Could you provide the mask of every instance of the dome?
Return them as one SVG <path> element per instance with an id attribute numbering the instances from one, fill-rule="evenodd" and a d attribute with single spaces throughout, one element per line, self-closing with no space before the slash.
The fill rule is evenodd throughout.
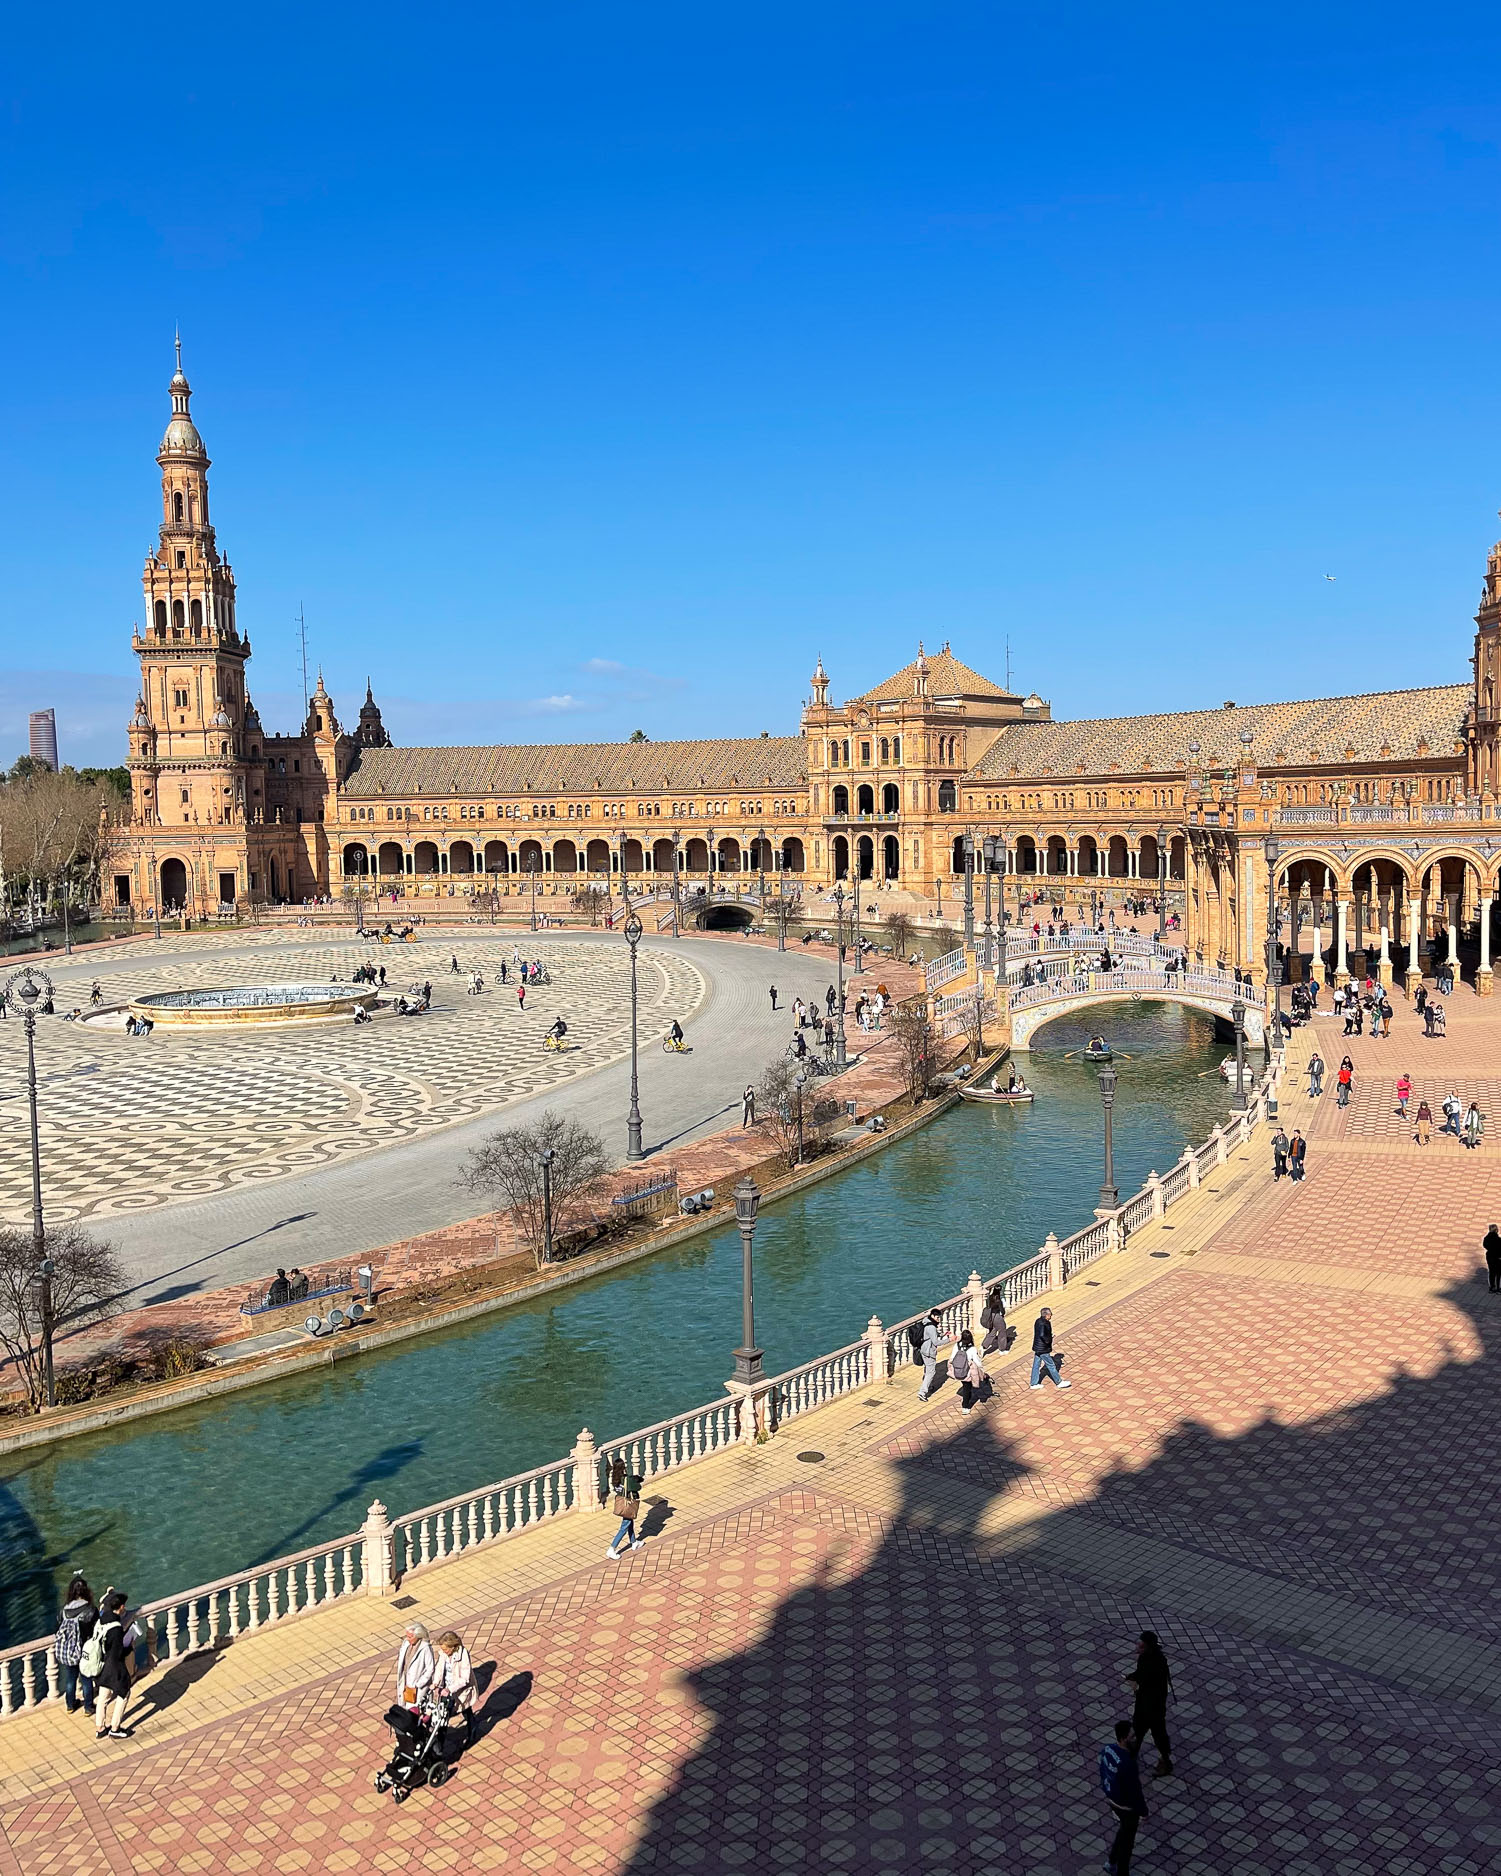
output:
<path id="1" fill-rule="evenodd" d="M 161 444 L 161 451 L 203 456 L 205 449 L 202 438 L 191 418 L 185 415 L 175 415 L 169 423 Z"/>
<path id="2" fill-rule="evenodd" d="M 247 696 L 245 718 L 245 729 L 250 730 L 258 730 L 262 727 L 257 709 Z"/>
<path id="3" fill-rule="evenodd" d="M 221 707 L 214 715 L 211 720 L 211 727 L 228 729 L 232 727 L 231 720 L 226 711 Z"/>
<path id="4" fill-rule="evenodd" d="M 151 725 L 143 696 L 138 696 L 134 714 L 132 720 L 131 727 L 139 729 L 150 729 Z"/>

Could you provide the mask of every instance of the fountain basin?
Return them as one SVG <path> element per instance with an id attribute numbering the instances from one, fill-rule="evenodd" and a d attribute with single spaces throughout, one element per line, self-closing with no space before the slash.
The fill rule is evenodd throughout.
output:
<path id="1" fill-rule="evenodd" d="M 329 984 L 288 984 L 178 990 L 141 995 L 129 1001 L 129 1012 L 165 1027 L 292 1023 L 351 1017 L 356 1007 L 374 1008 L 379 992 L 366 985 L 333 983 Z"/>

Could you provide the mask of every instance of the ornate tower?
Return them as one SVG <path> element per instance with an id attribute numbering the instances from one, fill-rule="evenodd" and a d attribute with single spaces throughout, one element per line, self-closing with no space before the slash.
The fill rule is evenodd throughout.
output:
<path id="1" fill-rule="evenodd" d="M 1501 747 L 1497 746 L 1501 728 L 1501 541 L 1492 546 L 1476 624 L 1475 648 L 1473 658 L 1475 692 L 1471 726 L 1469 784 L 1471 791 L 1495 796 L 1501 793 Z"/>
<path id="2" fill-rule="evenodd" d="M 236 630 L 234 574 L 217 552 L 208 506 L 208 455 L 190 413 L 191 389 L 182 370 L 179 338 L 176 370 L 169 387 L 173 411 L 156 458 L 161 468 L 162 514 L 158 545 L 147 555 L 143 578 L 146 624 L 132 639 L 141 669 L 141 693 L 129 731 L 135 820 L 163 828 L 244 824 L 247 772 L 244 741 L 247 705 L 245 670 L 251 646 Z"/>

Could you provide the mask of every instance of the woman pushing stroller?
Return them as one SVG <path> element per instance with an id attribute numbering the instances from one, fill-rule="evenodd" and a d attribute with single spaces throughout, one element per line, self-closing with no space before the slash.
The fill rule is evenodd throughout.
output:
<path id="1" fill-rule="evenodd" d="M 400 1804 L 422 1783 L 436 1790 L 447 1780 L 457 1753 L 451 1738 L 450 1720 L 461 1711 L 465 1719 L 465 1746 L 472 1742 L 474 1688 L 472 1662 L 459 1636 L 451 1630 L 440 1635 L 435 1645 L 422 1623 L 413 1623 L 405 1630 L 396 1665 L 396 1699 L 384 1717 L 393 1734 L 393 1755 L 375 1780 L 377 1791 L 391 1790 Z"/>

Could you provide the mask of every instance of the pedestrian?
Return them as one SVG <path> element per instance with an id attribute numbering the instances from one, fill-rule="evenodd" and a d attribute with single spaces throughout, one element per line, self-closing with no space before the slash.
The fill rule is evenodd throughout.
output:
<path id="1" fill-rule="evenodd" d="M 96 1738 L 126 1738 L 130 1736 L 122 1724 L 131 1686 L 130 1666 L 126 1650 L 125 1614 L 127 1597 L 124 1591 L 108 1590 L 103 1598 L 92 1634 L 82 1648 L 79 1672 L 94 1682 L 96 1688 L 95 1711 Z"/>
<path id="2" fill-rule="evenodd" d="M 935 1383 L 937 1357 L 939 1342 L 939 1312 L 935 1309 L 929 1312 L 922 1325 L 922 1333 L 918 1352 L 922 1361 L 923 1373 L 918 1395 L 919 1401 L 927 1401 Z"/>
<path id="3" fill-rule="evenodd" d="M 1414 1007 L 1420 1015 L 1424 1013 L 1428 1000 L 1428 993 L 1426 985 L 1420 982 L 1414 994 Z"/>
<path id="4" fill-rule="evenodd" d="M 1342 1014 L 1346 999 L 1346 986 L 1337 983 L 1333 991 L 1332 1010 L 1334 1015 L 1338 1017 Z"/>
<path id="5" fill-rule="evenodd" d="M 772 1012 L 775 1013 L 778 1008 L 778 991 L 774 983 L 769 988 L 771 1007 Z"/>
<path id="6" fill-rule="evenodd" d="M 1308 1061 L 1309 1093 L 1311 1099 L 1321 1098 L 1325 1066 L 1322 1057 L 1315 1051 Z"/>
<path id="7" fill-rule="evenodd" d="M 1011 1332 L 1007 1323 L 1003 1285 L 997 1284 L 991 1288 L 980 1318 L 980 1325 L 985 1334 L 981 1346 L 981 1354 L 1006 1353 L 1010 1346 Z"/>
<path id="8" fill-rule="evenodd" d="M 1052 1380 L 1057 1388 L 1066 1389 L 1071 1387 L 1071 1382 L 1061 1379 L 1058 1366 L 1061 1356 L 1054 1353 L 1053 1344 L 1052 1313 L 1050 1308 L 1043 1307 L 1034 1325 L 1033 1352 L 1034 1356 L 1030 1386 L 1035 1389 L 1042 1386 L 1042 1376 L 1045 1372 Z"/>
<path id="9" fill-rule="evenodd" d="M 461 974 L 459 963 L 455 954 L 451 956 L 451 962 L 450 966 L 451 974 L 457 975 Z"/>
<path id="10" fill-rule="evenodd" d="M 1425 1035 L 1431 1038 L 1434 1034 L 1435 1030 L 1436 1007 L 1430 1003 L 1425 1003 L 1421 1011 L 1424 1023 Z"/>
<path id="11" fill-rule="evenodd" d="M 1274 1180 L 1280 1180 L 1287 1172 L 1288 1138 L 1280 1124 L 1271 1139 Z"/>
<path id="12" fill-rule="evenodd" d="M 1430 1143 L 1432 1120 L 1432 1109 L 1425 1098 L 1420 1101 L 1416 1114 L 1415 1129 L 1415 1139 L 1417 1144 L 1425 1147 Z"/>
<path id="13" fill-rule="evenodd" d="M 975 1352 L 972 1332 L 964 1330 L 957 1339 L 948 1366 L 949 1378 L 957 1383 L 960 1389 L 960 1411 L 967 1413 L 972 1410 L 974 1399 Z"/>
<path id="14" fill-rule="evenodd" d="M 748 1084 L 743 1092 L 742 1101 L 742 1130 L 748 1130 L 756 1125 L 755 1102 L 756 1098 L 754 1085 Z"/>
<path id="15" fill-rule="evenodd" d="M 1472 1100 L 1464 1117 L 1461 1136 L 1466 1147 L 1472 1149 L 1479 1146 L 1483 1130 L 1484 1120 L 1476 1102 Z"/>
<path id="16" fill-rule="evenodd" d="M 836 993 L 835 988 L 831 983 L 826 990 L 825 1001 L 827 1014 L 832 1017 L 836 1003 Z"/>
<path id="17" fill-rule="evenodd" d="M 436 1671 L 435 1658 L 428 1631 L 421 1622 L 413 1621 L 405 1627 L 396 1665 L 396 1704 L 410 1710 L 416 1709 L 433 1681 Z"/>
<path id="18" fill-rule="evenodd" d="M 518 1004 L 520 1009 L 524 1011 L 526 988 L 525 981 L 518 983 L 517 988 Z"/>
<path id="19" fill-rule="evenodd" d="M 636 1535 L 635 1521 L 639 1513 L 643 1478 L 629 1473 L 623 1459 L 617 1456 L 612 1463 L 610 1476 L 613 1514 L 621 1519 L 621 1524 L 607 1551 L 608 1558 L 618 1561 L 623 1553 L 622 1545 L 634 1551 L 642 1547 L 644 1541 Z"/>
<path id="20" fill-rule="evenodd" d="M 1393 1007 L 1387 994 L 1383 990 L 1380 1001 L 1380 1011 L 1382 1022 L 1383 1034 L 1389 1036 L 1391 1032 L 1391 1025 L 1394 1012 Z"/>
<path id="21" fill-rule="evenodd" d="M 1132 1726 L 1138 1742 L 1144 1742 L 1150 1731 L 1159 1759 L 1153 1777 L 1170 1776 L 1173 1770 L 1166 1721 L 1167 1700 L 1172 1690 L 1171 1672 L 1155 1631 L 1143 1631 L 1139 1637 L 1135 1667 L 1125 1678 L 1136 1690 Z"/>
<path id="22" fill-rule="evenodd" d="M 1117 1820 L 1117 1828 L 1107 1856 L 1107 1868 L 1117 1876 L 1129 1876 L 1130 1861 L 1140 1821 L 1148 1814 L 1141 1785 L 1137 1757 L 1137 1737 L 1130 1722 L 1123 1720 L 1116 1723 L 1114 1743 L 1102 1748 L 1099 1755 L 1099 1773 L 1101 1788 Z"/>
<path id="23" fill-rule="evenodd" d="M 1288 1165 L 1292 1183 L 1301 1183 L 1303 1179 L 1306 1153 L 1306 1143 L 1299 1130 L 1295 1129 L 1288 1145 Z"/>
<path id="24" fill-rule="evenodd" d="M 1410 1075 L 1405 1072 L 1398 1077 L 1396 1085 L 1397 1114 L 1405 1120 L 1409 1118 L 1408 1108 L 1412 1093 L 1412 1083 Z"/>
<path id="25" fill-rule="evenodd" d="M 1501 1231 L 1493 1221 L 1482 1242 L 1488 1274 L 1488 1286 L 1491 1293 L 1501 1293 Z"/>
<path id="26" fill-rule="evenodd" d="M 1337 1104 L 1341 1109 L 1348 1106 L 1353 1083 L 1353 1062 L 1347 1054 L 1342 1060 L 1337 1076 Z"/>
<path id="27" fill-rule="evenodd" d="M 83 1672 L 80 1664 L 84 1647 L 94 1632 L 98 1613 L 86 1579 L 76 1574 L 70 1582 L 53 1645 L 53 1653 L 61 1672 L 66 1711 L 71 1714 L 81 1706 L 85 1712 L 93 1712 L 96 1692 L 92 1678 Z"/>
<path id="28" fill-rule="evenodd" d="M 438 1636 L 433 1689 L 455 1703 L 455 1710 L 463 1714 L 465 1725 L 465 1747 L 472 1745 L 475 1721 L 474 1705 L 475 1693 L 472 1660 L 459 1635 L 452 1629 Z"/>
<path id="29" fill-rule="evenodd" d="M 1463 1111 L 1463 1106 L 1455 1090 L 1451 1089 L 1441 1104 L 1445 1119 L 1444 1131 L 1452 1133 L 1457 1139 L 1460 1135 L 1460 1117 Z"/>
<path id="30" fill-rule="evenodd" d="M 506 960 L 502 958 L 499 965 L 499 980 L 502 986 L 506 986 L 508 979 L 508 965 Z"/>

